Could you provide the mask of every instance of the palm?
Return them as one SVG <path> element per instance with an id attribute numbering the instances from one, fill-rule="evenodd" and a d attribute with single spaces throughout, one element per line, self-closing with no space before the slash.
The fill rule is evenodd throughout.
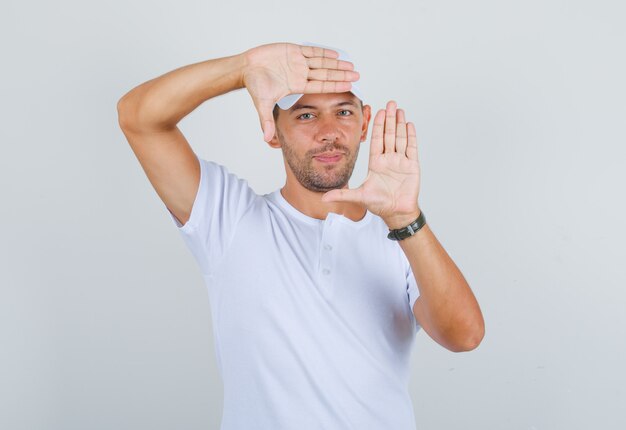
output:
<path id="1" fill-rule="evenodd" d="M 271 103 L 290 93 L 304 93 L 307 82 L 308 69 L 307 58 L 303 55 L 299 46 L 291 44 L 282 43 L 266 45 L 250 50 L 248 55 L 252 65 L 246 72 L 245 81 L 246 87 L 256 104 Z"/>
<path id="2" fill-rule="evenodd" d="M 384 218 L 398 212 L 408 212 L 414 209 L 419 194 L 419 166 L 405 156 L 397 153 L 386 153 L 370 157 L 368 174 L 363 184 L 363 201 L 371 212 Z"/>
<path id="3" fill-rule="evenodd" d="M 330 191 L 324 195 L 323 201 L 349 201 L 361 203 L 371 212 L 386 220 L 390 220 L 413 214 L 418 211 L 418 198 L 420 182 L 420 171 L 417 153 L 417 142 L 414 124 L 405 122 L 404 112 L 396 109 L 395 102 L 388 102 L 386 110 L 380 110 L 374 120 L 370 150 L 368 173 L 364 183 L 356 189 L 339 189 Z"/>
<path id="4" fill-rule="evenodd" d="M 337 59 L 339 54 L 335 51 L 323 48 L 286 43 L 275 43 L 256 47 L 246 52 L 246 66 L 243 76 L 244 84 L 251 96 L 257 111 L 258 111 L 266 142 L 273 136 L 274 130 L 272 111 L 276 102 L 288 94 L 329 93 L 350 91 L 352 81 L 359 79 L 359 74 L 353 70 L 353 63 Z"/>

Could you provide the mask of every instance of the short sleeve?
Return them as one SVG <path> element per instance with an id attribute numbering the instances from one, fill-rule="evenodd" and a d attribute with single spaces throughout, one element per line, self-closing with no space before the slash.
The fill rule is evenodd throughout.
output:
<path id="1" fill-rule="evenodd" d="M 410 307 L 412 314 L 413 312 L 413 308 L 416 301 L 420 294 L 417 285 L 415 278 L 410 265 L 407 260 L 408 267 L 406 279 L 407 281 L 407 290 L 408 300 Z M 419 324 L 416 318 L 415 321 L 419 329 Z"/>
<path id="2" fill-rule="evenodd" d="M 224 255 L 235 232 L 238 223 L 241 218 L 254 202 L 257 196 L 246 180 L 239 178 L 234 174 L 229 172 L 226 167 L 214 162 L 198 158 L 200 165 L 200 182 L 192 208 L 189 220 L 183 225 L 166 206 L 169 215 L 195 259 L 203 274 L 210 274 Z"/>

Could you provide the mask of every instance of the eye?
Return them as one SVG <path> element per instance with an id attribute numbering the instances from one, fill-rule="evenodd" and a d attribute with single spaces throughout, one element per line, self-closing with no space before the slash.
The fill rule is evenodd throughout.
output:
<path id="1" fill-rule="evenodd" d="M 342 115 L 339 116 L 347 116 L 352 115 L 352 112 L 349 110 L 344 110 L 340 111 L 340 113 L 345 112 L 348 114 Z"/>
<path id="2" fill-rule="evenodd" d="M 296 118 L 301 119 L 310 119 L 309 117 L 305 118 L 302 118 L 307 115 L 313 115 L 310 113 L 305 113 L 300 115 Z"/>

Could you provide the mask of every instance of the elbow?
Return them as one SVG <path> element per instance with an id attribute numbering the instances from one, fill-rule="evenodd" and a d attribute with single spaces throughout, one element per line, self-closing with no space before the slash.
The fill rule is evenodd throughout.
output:
<path id="1" fill-rule="evenodd" d="M 118 122 L 121 129 L 125 132 L 143 132 L 146 128 L 146 118 L 149 118 L 149 113 L 146 113 L 146 105 L 145 98 L 135 88 L 125 94 L 118 100 L 117 104 Z"/>
<path id="2" fill-rule="evenodd" d="M 465 342 L 457 346 L 457 348 L 453 349 L 453 352 L 468 352 L 473 350 L 477 348 L 481 343 L 484 336 L 484 330 L 481 334 L 477 334 L 467 338 Z"/>
<path id="3" fill-rule="evenodd" d="M 480 317 L 480 321 L 476 322 L 472 328 L 467 330 L 462 340 L 461 340 L 454 345 L 454 347 L 450 348 L 453 352 L 466 352 L 471 351 L 477 348 L 483 340 L 485 333 L 484 321 Z"/>
<path id="4" fill-rule="evenodd" d="M 159 114 L 159 106 L 154 102 L 147 101 L 143 96 L 133 92 L 133 90 L 118 100 L 117 105 L 118 120 L 119 126 L 125 133 L 149 133 L 167 131 L 171 130 L 176 127 L 176 122 L 165 121 Z"/>
<path id="5" fill-rule="evenodd" d="M 132 106 L 128 99 L 128 93 L 118 100 L 117 104 L 118 124 L 122 130 L 128 130 L 133 128 L 133 122 L 131 119 L 131 113 L 133 110 Z"/>

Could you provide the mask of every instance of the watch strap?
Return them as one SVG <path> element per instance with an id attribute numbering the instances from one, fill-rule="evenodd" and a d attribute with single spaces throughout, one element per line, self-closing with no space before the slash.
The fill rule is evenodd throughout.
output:
<path id="1" fill-rule="evenodd" d="M 389 233 L 387 237 L 392 240 L 400 241 L 412 236 L 418 232 L 426 223 L 424 212 L 420 210 L 420 214 L 418 218 L 406 227 L 398 229 L 390 229 Z"/>

